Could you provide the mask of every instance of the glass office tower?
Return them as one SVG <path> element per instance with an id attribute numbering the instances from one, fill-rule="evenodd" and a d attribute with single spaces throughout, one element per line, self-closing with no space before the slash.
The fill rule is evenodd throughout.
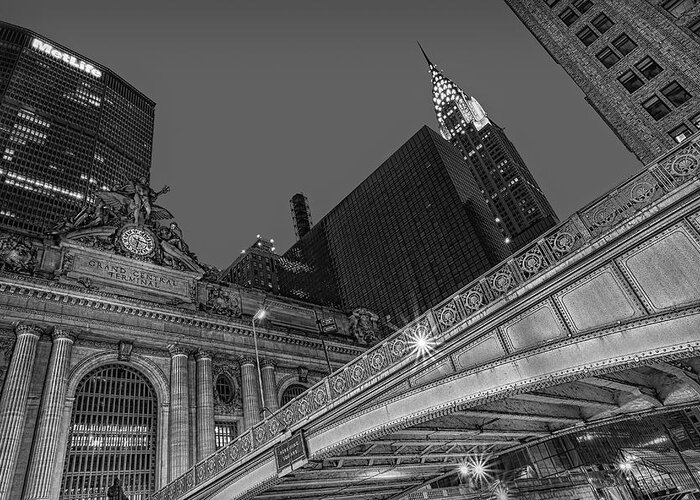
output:
<path id="1" fill-rule="evenodd" d="M 391 323 L 398 325 L 405 323 L 477 277 L 508 256 L 509 252 L 469 170 L 457 150 L 425 125 L 381 165 L 281 257 L 278 268 L 281 292 L 304 299 L 351 309 L 362 307 L 372 310 L 384 320 L 388 314 Z"/>
<path id="2" fill-rule="evenodd" d="M 95 198 L 93 193 L 137 177 L 149 177 L 151 161 L 155 104 L 145 96 L 107 68 L 89 60 L 76 52 L 28 30 L 5 23 L 0 24 L 0 225 L 28 232 L 40 232 Z"/>

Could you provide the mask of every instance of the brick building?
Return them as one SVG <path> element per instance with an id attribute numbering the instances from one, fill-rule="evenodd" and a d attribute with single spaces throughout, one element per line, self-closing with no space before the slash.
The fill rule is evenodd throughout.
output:
<path id="1" fill-rule="evenodd" d="M 677 143 L 682 142 L 700 129 L 700 4 L 695 0 L 504 0 L 556 61 L 585 93 L 585 97 L 631 152 L 644 162 L 651 161 Z"/>

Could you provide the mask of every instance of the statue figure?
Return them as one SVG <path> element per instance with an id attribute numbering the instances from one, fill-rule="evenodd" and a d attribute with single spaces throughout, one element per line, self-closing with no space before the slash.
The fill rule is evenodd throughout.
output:
<path id="1" fill-rule="evenodd" d="M 127 216 L 131 216 L 136 224 L 143 224 L 147 221 L 154 220 L 172 219 L 173 217 L 169 211 L 155 204 L 155 202 L 159 196 L 166 193 L 170 190 L 169 186 L 164 186 L 161 190 L 157 192 L 150 187 L 145 177 L 141 176 L 139 179 L 133 180 L 122 186 L 116 187 L 111 191 L 98 192 L 97 197 L 103 201 L 105 205 L 118 212 L 126 212 Z"/>
<path id="2" fill-rule="evenodd" d="M 119 479 L 115 477 L 113 483 L 109 488 L 107 492 L 107 496 L 109 500 L 128 500 L 128 498 L 125 494 L 120 484 Z"/>
<path id="3" fill-rule="evenodd" d="M 363 344 L 370 344 L 377 340 L 378 328 L 378 322 L 379 318 L 375 313 L 363 308 L 359 308 L 352 311 L 352 315 L 350 319 L 350 331 L 359 343 Z"/>

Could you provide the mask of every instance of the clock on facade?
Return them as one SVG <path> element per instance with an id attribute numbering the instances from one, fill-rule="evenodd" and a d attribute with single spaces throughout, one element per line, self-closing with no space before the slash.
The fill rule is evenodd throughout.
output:
<path id="1" fill-rule="evenodd" d="M 125 227 L 119 236 L 119 242 L 126 251 L 138 256 L 146 256 L 152 253 L 155 248 L 155 239 L 149 230 L 135 226 Z"/>

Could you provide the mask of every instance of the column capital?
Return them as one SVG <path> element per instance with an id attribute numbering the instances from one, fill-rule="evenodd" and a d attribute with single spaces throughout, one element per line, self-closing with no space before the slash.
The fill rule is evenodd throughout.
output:
<path id="1" fill-rule="evenodd" d="M 15 326 L 15 333 L 17 337 L 24 335 L 33 335 L 40 338 L 44 332 L 43 328 L 39 327 L 40 326 L 24 323 L 20 323 Z"/>
<path id="2" fill-rule="evenodd" d="M 270 358 L 264 358 L 261 362 L 261 367 L 264 368 L 268 367 L 273 369 L 275 368 L 277 364 L 275 360 Z"/>
<path id="3" fill-rule="evenodd" d="M 167 347 L 170 354 L 172 358 L 176 356 L 181 355 L 189 356 L 191 350 L 189 347 L 178 344 L 172 344 Z"/>
<path id="4" fill-rule="evenodd" d="M 246 365 L 255 365 L 256 361 L 254 357 L 247 355 L 240 357 L 240 364 L 241 366 Z"/>
<path id="5" fill-rule="evenodd" d="M 52 330 L 52 339 L 54 340 L 65 339 L 69 340 L 74 343 L 78 336 L 78 335 L 75 331 L 62 327 L 55 326 Z"/>
<path id="6" fill-rule="evenodd" d="M 211 352 L 203 349 L 198 349 L 195 353 L 195 357 L 197 361 L 204 360 L 202 359 L 207 359 L 212 360 L 213 356 Z"/>

